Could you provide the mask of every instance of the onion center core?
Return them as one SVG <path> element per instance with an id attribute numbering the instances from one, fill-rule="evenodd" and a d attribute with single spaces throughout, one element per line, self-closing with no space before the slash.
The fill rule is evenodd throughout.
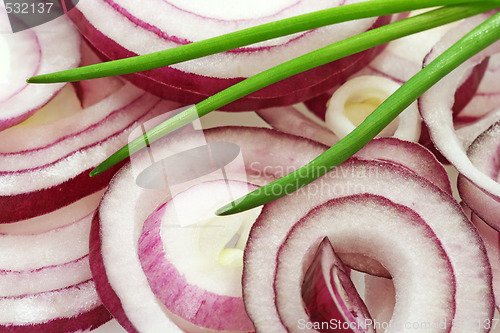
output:
<path id="1" fill-rule="evenodd" d="M 370 114 L 382 103 L 384 98 L 377 97 L 373 97 L 367 98 L 360 100 L 358 96 L 352 96 L 345 104 L 345 112 L 347 117 L 353 124 L 357 126 L 361 124 L 369 114 Z M 397 123 L 398 119 L 396 118 L 390 126 L 394 128 L 397 127 Z M 373 95 L 378 95 L 383 92 L 374 90 L 369 92 L 375 94 Z"/>
<path id="2" fill-rule="evenodd" d="M 375 76 L 366 75 L 356 77 L 348 81 L 335 91 L 328 103 L 325 119 L 327 125 L 338 137 L 342 138 L 351 132 L 359 125 L 385 100 L 400 87 L 400 84 L 388 78 Z M 395 119 L 379 133 L 378 137 L 382 137 L 393 136 L 397 138 L 409 141 L 418 141 L 420 134 L 420 118 L 416 104 L 414 103 Z"/>

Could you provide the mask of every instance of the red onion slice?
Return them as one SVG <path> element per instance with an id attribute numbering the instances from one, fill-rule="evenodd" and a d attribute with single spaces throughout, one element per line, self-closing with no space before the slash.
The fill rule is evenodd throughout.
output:
<path id="1" fill-rule="evenodd" d="M 109 96 L 121 88 L 126 83 L 119 77 L 113 76 L 115 77 L 109 77 L 91 80 L 79 81 L 73 83 L 76 88 L 77 94 L 82 106 L 84 109 L 97 103 Z M 102 62 L 96 51 L 89 46 L 87 42 L 83 42 L 81 47 L 82 59 L 80 66 L 86 66 Z"/>
<path id="2" fill-rule="evenodd" d="M 257 114 L 273 128 L 282 132 L 291 134 L 311 139 L 317 141 L 326 145 L 331 146 L 338 142 L 339 138 L 323 125 L 316 122 L 306 116 L 292 106 L 286 107 L 257 110 Z"/>
<path id="3" fill-rule="evenodd" d="M 43 73 L 59 71 L 76 67 L 80 61 L 80 37 L 77 31 L 66 17 L 61 17 L 49 22 L 31 29 L 15 33 L 10 32 L 9 20 L 3 3 L 0 7 L 0 31 L 6 33 L 1 33 L 0 40 L 0 107 L 2 111 L 0 115 L 0 131 L 13 126 L 25 120 L 48 102 L 65 84 L 41 85 L 29 85 L 25 82 L 28 77 Z"/>
<path id="4" fill-rule="evenodd" d="M 303 276 L 303 269 L 311 258 L 307 251 L 316 247 L 319 239 L 324 236 L 328 237 L 336 251 L 343 253 L 362 253 L 380 261 L 391 272 L 396 288 L 398 299 L 389 332 L 409 331 L 408 323 L 428 323 L 432 331 L 449 331 L 455 312 L 455 279 L 450 261 L 440 242 L 430 228 L 420 216 L 407 207 L 399 205 L 385 198 L 368 194 L 361 194 L 332 200 L 315 208 L 293 226 L 280 248 L 277 258 L 277 269 L 274 284 L 277 309 L 284 326 L 291 332 L 301 332 L 296 320 L 308 320 L 300 296 L 300 287 Z M 353 331 L 373 331 L 373 326 L 362 316 L 346 317 L 340 325 L 354 328 Z M 420 296 L 426 293 L 433 294 L 432 298 Z M 272 332 L 281 332 L 280 327 L 274 327 Z M 444 324 L 444 329 L 435 329 L 440 324 Z M 245 298 L 252 291 L 245 289 Z M 258 322 L 262 316 L 252 318 Z M 267 312 L 267 308 L 262 308 L 262 312 Z M 246 274 L 251 274 L 249 270 L 245 270 Z M 253 279 L 248 275 L 244 278 Z M 253 273 L 259 275 L 258 270 Z M 258 242 L 256 238 L 253 243 Z"/>
<path id="5" fill-rule="evenodd" d="M 2 259 L 0 265 L 0 305 L 4 309 L 0 315 L 0 329 L 12 332 L 76 332 L 96 328 L 111 319 L 109 312 L 105 309 L 96 291 L 89 266 L 89 229 L 97 204 L 96 197 L 100 193 L 83 199 L 69 206 L 51 213 L 46 216 L 41 216 L 2 227 L 0 254 Z"/>
<path id="6" fill-rule="evenodd" d="M 421 69 L 423 60 L 434 44 L 438 41 L 440 37 L 454 25 L 452 24 L 425 31 L 389 42 L 383 50 L 367 66 L 352 76 L 371 75 L 387 78 L 397 83 L 404 83 Z M 307 107 L 323 121 L 327 107 L 328 101 L 336 88 L 331 91 L 306 102 Z M 409 13 L 403 13 L 393 16 L 392 21 L 400 20 L 418 13 L 420 11 L 414 11 Z"/>
<path id="7" fill-rule="evenodd" d="M 207 330 L 241 332 L 253 331 L 253 325 L 246 314 L 241 293 L 241 279 L 243 252 L 251 225 L 255 221 L 260 209 L 230 217 L 217 217 L 212 215 L 215 208 L 236 197 L 246 194 L 255 187 L 245 183 L 221 180 L 197 185 L 177 195 L 149 216 L 144 225 L 139 242 L 139 257 L 143 269 L 153 292 L 162 302 L 169 311 L 193 326 L 187 331 Z M 193 202 L 198 202 L 195 212 L 188 208 Z M 208 201 L 206 197 L 206 193 L 212 193 Z"/>
<path id="8" fill-rule="evenodd" d="M 419 144 L 413 143 L 395 138 L 378 138 L 373 140 L 356 154 L 356 158 L 362 159 L 387 161 L 405 166 L 414 172 L 434 183 L 445 192 L 452 193 L 450 182 L 446 171 L 431 152 Z M 309 118 L 303 114 L 294 107 L 283 107 L 260 110 L 256 113 L 275 129 L 284 132 L 311 139 L 330 146 L 337 142 L 338 138 L 330 131 L 320 124 Z"/>
<path id="9" fill-rule="evenodd" d="M 488 224 L 475 214 L 472 214 L 471 220 L 474 224 L 478 230 L 484 242 L 487 252 L 489 260 L 491 265 L 493 277 L 493 290 L 495 295 L 495 299 L 497 308 L 500 308 L 500 235 L 498 231 L 494 230 L 488 226 Z"/>
<path id="10" fill-rule="evenodd" d="M 396 293 L 392 279 L 391 279 L 364 274 L 364 299 L 367 307 L 372 317 L 377 330 L 384 329 L 388 329 L 391 318 L 392 318 L 396 300 Z"/>
<path id="11" fill-rule="evenodd" d="M 93 280 L 89 280 L 70 287 L 64 288 L 57 290 L 14 297 L 0 297 L 0 305 L 3 309 L 2 316 L 10 319 L 0 319 L 0 326 L 5 330 L 9 332 L 75 332 L 93 329 L 110 320 L 109 314 L 101 304 L 95 289 Z"/>
<path id="12" fill-rule="evenodd" d="M 435 145 L 438 149 L 458 170 L 462 174 L 475 184 L 492 195 L 498 197 L 500 196 L 500 185 L 494 180 L 482 172 L 469 160 L 461 143 L 454 130 L 452 117 L 453 113 L 452 110 L 455 92 L 460 85 L 468 76 L 474 66 L 482 62 L 484 58 L 496 53 L 500 52 L 500 43 L 496 43 L 468 61 L 463 65 L 444 78 L 422 96 L 419 101 L 419 108 L 422 116 L 429 130 L 430 136 Z M 426 64 L 436 57 L 443 49 L 447 47 L 466 32 L 485 19 L 485 15 L 466 20 L 456 28 L 452 30 L 437 44 L 429 55 L 426 60 Z"/>
<path id="13" fill-rule="evenodd" d="M 298 320 L 299 325 L 306 327 L 325 326 L 325 322 L 331 323 L 337 327 L 329 327 L 330 329 L 334 328 L 338 332 L 351 332 L 350 327 L 364 328 L 369 325 L 370 321 L 373 322 L 363 302 L 349 276 L 348 270 L 336 254 L 328 238 L 326 236 L 321 242 L 310 265 L 305 272 L 301 288 L 303 303 L 310 321 Z M 329 331 L 329 329 L 317 329 L 320 331 Z"/>
<path id="14" fill-rule="evenodd" d="M 88 178 L 88 172 L 108 156 L 126 143 L 129 131 L 137 122 L 160 113 L 174 109 L 178 106 L 174 103 L 163 101 L 128 84 L 101 102 L 86 109 L 55 121 L 32 127 L 27 132 L 27 127 L 23 126 L 14 127 L 0 134 L 2 142 L 0 165 L 0 202 L 4 208 L 0 211 L 0 222 L 13 222 L 50 212 L 104 188 L 109 181 L 116 167 L 102 177 Z"/>
<path id="15" fill-rule="evenodd" d="M 342 5 L 352 1 L 328 1 L 322 0 L 308 1 L 284 0 L 271 6 L 252 5 L 250 12 L 240 10 L 249 6 L 243 1 L 233 3 L 227 11 L 206 11 L 206 4 L 189 4 L 165 1 L 154 1 L 146 6 L 138 6 L 134 1 L 120 0 L 92 0 L 81 3 L 73 10 L 68 13 L 85 37 L 108 59 L 115 59 L 167 49 L 187 43 L 275 20 L 316 10 Z M 276 39 L 247 47 L 151 71 L 146 74 L 134 74 L 126 77 L 136 84 L 160 96 L 188 104 L 192 104 L 263 70 L 323 46 L 367 30 L 374 24 L 382 24 L 388 20 L 384 18 L 376 22 L 376 18 L 344 23 Z M 228 106 L 227 110 L 250 110 L 295 103 L 312 97 L 328 89 L 363 67 L 378 52 L 376 48 L 298 75 L 255 93 Z M 245 19 L 241 18 L 242 13 L 249 14 Z"/>
<path id="16" fill-rule="evenodd" d="M 497 108 L 500 103 L 500 91 L 497 83 L 500 72 L 500 54 L 489 56 L 488 66 L 480 82 L 476 92 L 472 99 L 457 116 L 457 120 L 469 121 L 483 116 L 489 113 L 493 110 Z"/>
<path id="17" fill-rule="evenodd" d="M 275 272 L 279 249 L 294 222 L 298 220 L 313 208 L 333 198 L 362 193 L 380 195 L 396 203 L 409 207 L 422 217 L 437 236 L 450 260 L 456 279 L 456 310 L 454 331 L 461 332 L 485 331 L 469 320 L 474 317 L 480 320 L 491 318 L 493 314 L 493 301 L 491 287 L 491 272 L 482 241 L 455 201 L 448 195 L 429 182 L 402 168 L 389 164 L 384 164 L 368 161 L 351 161 L 340 166 L 333 172 L 321 178 L 293 194 L 282 198 L 265 206 L 258 220 L 252 229 L 245 253 L 245 262 L 243 278 L 244 297 L 247 310 L 257 330 L 268 331 L 280 326 L 280 318 L 274 305 L 272 285 L 276 277 Z M 258 278 L 251 275 L 254 270 L 260 271 Z M 469 266 L 472 262 L 478 266 L 473 269 Z M 264 319 L 260 315 L 264 310 L 267 314 Z M 482 286 L 471 290 L 470 285 Z"/>
<path id="18" fill-rule="evenodd" d="M 398 138 L 378 138 L 373 140 L 354 155 L 357 159 L 384 161 L 402 166 L 410 170 L 433 183 L 443 191 L 451 195 L 452 191 L 450 181 L 447 173 L 445 169 L 431 152 L 419 144 L 397 139 Z"/>
<path id="19" fill-rule="evenodd" d="M 147 189 L 136 184 L 136 176 L 145 168 L 152 164 L 148 153 L 137 155 L 133 162 L 123 167 L 115 176 L 102 200 L 98 214 L 91 230 L 91 248 L 90 261 L 98 292 L 106 306 L 117 320 L 130 332 L 141 332 L 151 330 L 160 330 L 169 331 L 174 325 L 152 291 L 138 259 L 138 243 L 144 222 L 153 211 L 170 197 L 169 191 L 158 189 Z M 262 184 L 277 178 L 293 168 L 297 168 L 311 160 L 325 149 L 323 145 L 308 140 L 266 129 L 248 128 L 228 128 L 213 128 L 204 132 L 207 142 L 232 142 L 239 146 L 245 163 L 243 167 L 239 164 L 226 167 L 227 174 L 233 175 L 232 179 L 239 180 L 235 177 L 239 175 L 240 179 L 251 183 Z M 185 135 L 168 139 L 162 139 L 152 144 L 152 150 L 159 161 L 162 153 L 175 153 L 200 144 L 198 138 Z M 222 179 L 219 172 L 214 179 Z"/>
<path id="20" fill-rule="evenodd" d="M 387 46 L 360 74 L 377 75 L 392 79 L 393 81 L 403 84 L 421 69 L 423 61 L 427 54 L 443 35 L 453 27 L 457 23 L 452 23 L 447 25 L 439 27 L 401 38 L 390 42 Z M 409 16 L 413 16 L 427 10 L 413 11 L 409 13 Z"/>
<path id="21" fill-rule="evenodd" d="M 88 252 L 86 255 L 78 259 L 64 263 L 50 266 L 43 266 L 35 269 L 27 270 L 0 270 L 0 293 L 1 297 L 7 297 L 37 293 L 53 291 L 69 285 L 74 285 L 92 278 L 89 266 Z"/>
<path id="22" fill-rule="evenodd" d="M 91 231 L 91 250 L 90 261 L 97 288 L 103 302 L 122 325 L 131 332 L 159 329 L 170 330 L 173 324 L 168 313 L 151 290 L 139 259 L 138 241 L 147 217 L 171 196 L 168 190 L 162 189 L 148 189 L 137 184 L 137 176 L 146 168 L 151 167 L 150 152 L 156 161 L 200 145 L 199 137 L 190 133 L 182 136 L 162 139 L 152 144 L 149 152 L 138 153 L 132 163 L 125 166 L 116 174 L 103 198 Z M 308 205 L 308 200 L 324 202 L 332 198 L 328 191 L 335 191 L 338 195 L 367 190 L 366 182 L 370 183 L 370 189 L 374 190 L 383 187 L 393 201 L 407 200 L 407 205 L 421 209 L 429 215 L 424 217 L 440 221 L 440 233 L 453 228 L 444 238 L 451 237 L 448 244 L 467 244 L 467 249 L 463 249 L 452 262 L 454 270 L 460 271 L 460 293 L 471 293 L 467 298 L 482 314 L 477 316 L 489 316 L 491 309 L 488 303 L 477 304 L 479 299 L 490 300 L 488 281 L 489 274 L 486 262 L 480 241 L 472 228 L 456 210 L 452 199 L 434 186 L 407 170 L 386 163 L 358 161 L 355 168 L 342 167 L 333 173 L 331 182 L 314 185 L 308 189 L 316 194 L 308 197 L 305 189 L 298 191 L 308 199 L 287 206 L 299 209 L 280 211 L 279 217 L 296 221 L 308 211 L 302 205 Z M 206 130 L 203 134 L 207 144 L 214 142 L 231 142 L 240 147 L 244 164 L 229 164 L 226 169 L 233 179 L 262 185 L 307 163 L 326 149 L 323 145 L 312 141 L 262 128 L 229 127 Z M 480 296 L 471 290 L 464 287 L 462 283 L 485 286 Z M 268 270 L 268 266 L 262 266 L 262 279 L 269 281 Z M 177 184 L 176 193 L 184 190 L 190 184 Z M 436 203 L 443 205 L 441 211 L 429 210 Z M 203 180 L 221 179 L 222 175 L 218 173 Z M 472 268 L 459 265 L 465 262 L 480 266 Z M 461 312 L 473 316 L 464 309 L 466 305 L 460 303 Z M 412 198 L 406 193 L 416 193 Z M 311 207 L 316 206 L 315 202 L 310 202 Z M 273 250 L 266 255 L 273 256 Z M 264 294 L 269 290 L 262 288 Z M 266 226 L 263 233 L 271 226 Z M 369 175 L 376 176 L 372 180 Z M 367 260 L 357 260 L 363 263 Z"/>
<path id="23" fill-rule="evenodd" d="M 476 120 L 472 122 L 468 123 L 464 126 L 457 125 L 455 131 L 459 140 L 464 148 L 468 148 L 479 135 L 484 132 L 496 122 L 500 119 L 500 109 L 497 108 Z"/>
<path id="24" fill-rule="evenodd" d="M 87 216 L 93 213 L 98 205 L 104 191 L 100 191 L 79 200 L 74 203 L 47 214 L 41 215 L 28 219 L 12 223 L 8 223 L 0 224 L 0 234 L 17 235 L 27 235 L 40 234 L 64 227 L 73 222 L 83 219 Z"/>
<path id="25" fill-rule="evenodd" d="M 500 126 L 500 122 L 497 122 L 476 138 L 476 140 L 468 147 L 467 155 L 471 161 L 478 170 L 492 179 L 498 182 L 500 168 L 497 161 L 500 142 L 500 136 L 499 132 Z M 500 219 L 498 214 L 500 213 L 500 202 L 498 197 L 493 197 L 472 183 L 463 175 L 459 175 L 457 183 L 458 189 L 461 197 L 467 205 L 469 207 L 492 227 L 500 231 Z"/>

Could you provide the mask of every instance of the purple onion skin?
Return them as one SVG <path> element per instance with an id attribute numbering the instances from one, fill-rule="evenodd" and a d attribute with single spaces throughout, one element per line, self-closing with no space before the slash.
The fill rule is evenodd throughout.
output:
<path id="1" fill-rule="evenodd" d="M 459 87 L 455 93 L 455 101 L 452 109 L 453 111 L 453 119 L 462 121 L 466 119 L 460 119 L 460 113 L 472 99 L 476 93 L 480 83 L 487 69 L 489 58 L 487 58 L 476 66 L 463 84 Z M 450 165 L 449 162 L 434 145 L 430 137 L 427 126 L 422 122 L 422 127 L 421 136 L 419 142 L 421 144 L 430 150 L 442 164 Z M 470 121 L 474 121 L 476 119 L 469 119 Z"/>
<path id="2" fill-rule="evenodd" d="M 91 271 L 93 276 L 97 292 L 103 304 L 111 314 L 126 331 L 130 333 L 140 333 L 129 320 L 122 306 L 119 298 L 112 288 L 107 278 L 103 261 L 101 254 L 101 247 L 100 224 L 98 209 L 93 219 L 90 234 L 90 246 L 89 259 Z"/>
<path id="3" fill-rule="evenodd" d="M 453 107 L 453 113 L 455 119 L 460 113 L 467 105 L 472 99 L 476 93 L 480 83 L 487 69 L 489 61 L 489 57 L 486 57 L 481 63 L 474 67 L 474 69 L 465 82 L 459 87 L 455 93 L 455 101 Z"/>
<path id="4" fill-rule="evenodd" d="M 302 295 L 307 312 L 310 317 L 311 323 L 318 323 L 321 328 L 321 323 L 328 323 L 332 319 L 344 321 L 343 317 L 337 306 L 331 297 L 324 277 L 321 271 L 321 264 L 316 256 L 304 279 L 304 282 L 302 288 Z M 352 333 L 352 330 L 343 328 L 334 330 L 329 328 L 319 329 L 321 333 L 339 332 L 344 333 Z"/>
<path id="5" fill-rule="evenodd" d="M 354 331 L 343 327 L 342 323 L 347 322 L 342 311 L 333 299 L 328 288 L 328 284 L 334 289 L 340 287 L 345 289 L 349 296 L 353 306 L 356 306 L 365 310 L 366 314 L 369 315 L 364 304 L 351 281 L 349 275 L 350 269 L 344 266 L 341 260 L 335 253 L 329 240 L 325 237 L 320 244 L 312 261 L 304 277 L 302 288 L 302 296 L 306 310 L 310 318 L 311 323 L 317 323 L 319 332 L 324 333 L 334 332 L 349 333 Z M 330 278 L 329 284 L 327 281 L 322 271 L 325 264 L 322 260 L 323 251 L 331 251 L 333 255 L 333 261 L 329 263 Z M 333 279 L 333 274 L 337 274 L 340 280 L 341 286 L 336 285 Z M 326 323 L 330 324 L 334 320 L 340 327 L 334 328 L 333 325 L 325 325 Z M 345 307 L 344 311 L 350 311 L 345 303 Z M 351 312 L 351 315 L 356 316 L 356 314 Z M 335 266 L 338 270 L 333 270 Z"/>
<path id="6" fill-rule="evenodd" d="M 0 205 L 2 208 L 0 211 L 0 223 L 11 223 L 31 218 L 51 212 L 68 205 L 84 197 L 97 192 L 105 188 L 108 184 L 114 174 L 124 163 L 124 161 L 99 176 L 91 178 L 88 175 L 92 169 L 88 169 L 71 179 L 47 189 L 10 196 L 0 196 Z"/>

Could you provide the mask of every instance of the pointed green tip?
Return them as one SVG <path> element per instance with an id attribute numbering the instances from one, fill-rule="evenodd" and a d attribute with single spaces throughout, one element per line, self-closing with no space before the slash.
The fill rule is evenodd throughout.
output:
<path id="1" fill-rule="evenodd" d="M 89 177 L 94 177 L 98 175 L 99 175 L 105 171 L 106 171 L 106 168 L 104 168 L 103 169 L 102 164 L 100 164 L 92 170 L 91 171 L 89 174 Z"/>
<path id="2" fill-rule="evenodd" d="M 242 211 L 241 209 L 237 209 L 239 208 L 233 202 L 230 203 L 216 210 L 215 214 L 218 216 L 226 216 L 238 213 Z"/>
<path id="3" fill-rule="evenodd" d="M 31 84 L 35 83 L 51 83 L 46 81 L 45 81 L 42 76 L 38 75 L 40 76 L 34 76 L 27 79 L 26 78 L 26 82 Z"/>
<path id="4" fill-rule="evenodd" d="M 218 209 L 215 213 L 218 216 L 226 216 L 231 215 L 249 210 L 266 203 L 261 201 L 266 201 L 266 198 L 263 198 L 259 201 L 252 200 L 252 194 L 256 194 L 252 192 L 252 193 L 246 195 L 238 199 L 233 201 Z"/>
<path id="5" fill-rule="evenodd" d="M 62 77 L 59 77 L 55 75 L 52 75 L 56 73 L 50 73 L 48 74 L 43 74 L 34 76 L 27 79 L 26 80 L 27 83 L 41 84 L 58 83 L 68 82 L 72 82 L 72 80 L 67 80 Z"/>

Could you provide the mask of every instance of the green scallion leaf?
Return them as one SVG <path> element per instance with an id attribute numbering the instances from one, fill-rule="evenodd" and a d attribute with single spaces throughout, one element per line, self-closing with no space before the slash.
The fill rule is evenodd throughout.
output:
<path id="1" fill-rule="evenodd" d="M 292 191 L 306 185 L 321 175 L 325 173 L 324 169 L 330 170 L 342 163 L 354 154 L 371 140 L 399 114 L 429 88 L 450 72 L 468 59 L 496 41 L 500 39 L 500 13 L 497 13 L 465 36 L 419 72 L 404 84 L 393 94 L 387 99 L 352 132 L 317 158 L 304 167 L 281 178 L 217 210 L 216 215 L 227 215 L 247 210 L 265 204 L 289 193 L 277 196 L 270 193 L 278 193 L 278 189 L 293 187 Z M 304 175 L 314 175 L 314 177 L 304 177 Z"/>
<path id="2" fill-rule="evenodd" d="M 144 147 L 146 138 L 152 142 L 206 114 L 260 89 L 289 77 L 336 60 L 371 48 L 405 36 L 423 31 L 487 11 L 497 7 L 499 2 L 477 2 L 473 4 L 444 7 L 374 29 L 322 48 L 291 60 L 262 72 L 224 90 L 212 96 L 157 126 L 119 150 L 92 171 L 89 176 L 95 176 L 103 172 Z"/>
<path id="3" fill-rule="evenodd" d="M 129 74 L 158 68 L 222 52 L 267 40 L 329 25 L 342 22 L 370 17 L 387 15 L 419 9 L 442 6 L 470 3 L 470 0 L 371 0 L 327 9 L 268 23 L 201 41 L 180 46 L 175 48 L 144 55 L 106 62 L 59 72 L 39 75 L 28 79 L 28 83 L 45 83 L 70 82 L 112 76 Z M 500 2 L 497 0 L 482 0 L 481 2 Z"/>

